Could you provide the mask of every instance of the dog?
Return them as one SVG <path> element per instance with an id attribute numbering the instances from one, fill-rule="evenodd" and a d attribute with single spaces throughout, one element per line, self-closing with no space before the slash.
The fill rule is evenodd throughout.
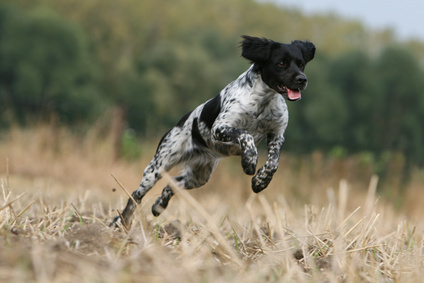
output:
<path id="1" fill-rule="evenodd" d="M 278 167 L 281 147 L 284 141 L 284 135 L 288 122 L 288 110 L 285 100 L 294 101 L 301 99 L 301 91 L 307 87 L 308 80 L 304 72 L 305 65 L 314 58 L 316 49 L 314 44 L 308 41 L 293 41 L 289 44 L 280 43 L 267 39 L 244 35 L 241 43 L 242 57 L 250 60 L 252 64 L 249 69 L 228 85 L 217 95 L 183 116 L 179 122 L 162 137 L 153 158 L 144 171 L 141 183 L 133 193 L 122 213 L 114 219 L 110 226 L 128 225 L 137 206 L 148 191 L 152 188 L 165 172 L 177 165 L 182 165 L 183 169 L 180 175 L 173 179 L 182 189 L 191 189 L 203 186 L 209 179 L 221 158 L 233 155 L 241 155 L 241 166 L 246 175 L 254 175 L 250 184 L 254 192 L 259 193 L 267 187 Z M 168 184 L 164 189 L 152 207 L 153 215 L 158 216 L 167 206 L 174 193 Z M 267 140 L 268 156 L 266 163 L 256 172 L 258 153 L 256 146 L 265 136 Z"/>

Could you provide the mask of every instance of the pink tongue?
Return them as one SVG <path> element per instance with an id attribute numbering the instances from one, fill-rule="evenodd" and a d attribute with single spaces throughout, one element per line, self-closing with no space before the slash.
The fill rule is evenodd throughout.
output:
<path id="1" fill-rule="evenodd" d="M 296 100 L 301 98 L 301 94 L 299 90 L 292 90 L 287 88 L 288 99 L 289 98 L 291 100 Z"/>

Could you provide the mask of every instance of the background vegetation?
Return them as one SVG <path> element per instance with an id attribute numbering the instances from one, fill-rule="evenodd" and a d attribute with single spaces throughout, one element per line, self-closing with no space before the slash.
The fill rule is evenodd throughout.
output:
<path id="1" fill-rule="evenodd" d="M 317 58 L 306 68 L 310 84 L 301 103 L 290 103 L 291 118 L 285 148 L 292 153 L 310 153 L 317 150 L 341 155 L 361 153 L 374 163 L 383 163 L 398 153 L 402 155 L 405 163 L 422 165 L 424 160 L 424 133 L 422 123 L 424 119 L 424 68 L 424 43 L 417 41 L 399 42 L 391 30 L 370 31 L 359 22 L 344 20 L 332 14 L 306 16 L 299 11 L 252 0 L 225 1 L 177 0 L 146 1 L 128 0 L 121 1 L 39 0 L 35 1 L 5 0 L 0 6 L 0 125 L 4 131 L 12 123 L 17 122 L 26 124 L 31 121 L 56 119 L 73 127 L 93 121 L 112 108 L 117 109 L 112 115 L 120 119 L 117 136 L 123 136 L 124 128 L 133 129 L 138 137 L 159 136 L 186 112 L 213 96 L 248 67 L 248 63 L 239 56 L 238 43 L 242 34 L 262 36 L 285 42 L 295 39 L 309 39 L 317 45 Z"/>

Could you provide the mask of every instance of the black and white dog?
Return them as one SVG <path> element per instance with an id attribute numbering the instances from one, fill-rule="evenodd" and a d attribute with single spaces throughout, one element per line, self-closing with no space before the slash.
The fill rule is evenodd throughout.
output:
<path id="1" fill-rule="evenodd" d="M 306 64 L 315 57 L 315 45 L 307 41 L 293 41 L 289 45 L 262 38 L 243 36 L 242 46 L 242 56 L 254 63 L 249 69 L 228 85 L 215 97 L 202 104 L 186 115 L 170 130 L 164 135 L 159 144 L 156 153 L 144 172 L 140 186 L 133 193 L 121 215 L 115 218 L 111 226 L 121 223 L 128 225 L 137 205 L 160 178 L 162 174 L 177 165 L 182 165 L 183 169 L 180 176 L 173 178 L 180 187 L 186 189 L 198 188 L 206 183 L 221 158 L 232 155 L 240 155 L 243 171 L 249 175 L 255 175 L 252 179 L 252 189 L 256 194 L 267 187 L 278 167 L 280 152 L 284 139 L 284 134 L 288 121 L 288 112 L 285 100 L 294 101 L 301 99 L 301 91 L 307 87 L 307 78 L 303 72 Z M 156 217 L 165 209 L 174 193 L 168 184 L 152 207 L 152 212 Z M 268 158 L 264 166 L 256 172 L 258 153 L 256 146 L 264 136 L 267 140 L 268 150 Z"/>

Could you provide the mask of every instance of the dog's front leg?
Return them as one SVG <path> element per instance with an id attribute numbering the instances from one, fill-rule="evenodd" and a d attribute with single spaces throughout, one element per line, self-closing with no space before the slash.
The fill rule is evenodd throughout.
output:
<path id="1" fill-rule="evenodd" d="M 255 174 L 258 157 L 258 153 L 255 144 L 254 139 L 247 131 L 227 126 L 221 126 L 213 129 L 213 139 L 218 142 L 225 143 L 231 143 L 235 145 L 239 145 L 241 150 L 241 164 L 244 172 L 249 175 L 253 175 Z"/>
<path id="2" fill-rule="evenodd" d="M 284 141 L 284 137 L 281 135 L 270 134 L 267 138 L 268 148 L 268 158 L 264 166 L 259 169 L 257 173 L 252 179 L 252 188 L 255 193 L 258 193 L 266 188 L 269 184 L 273 176 L 277 169 L 279 164 L 280 152 L 282 145 Z"/>

